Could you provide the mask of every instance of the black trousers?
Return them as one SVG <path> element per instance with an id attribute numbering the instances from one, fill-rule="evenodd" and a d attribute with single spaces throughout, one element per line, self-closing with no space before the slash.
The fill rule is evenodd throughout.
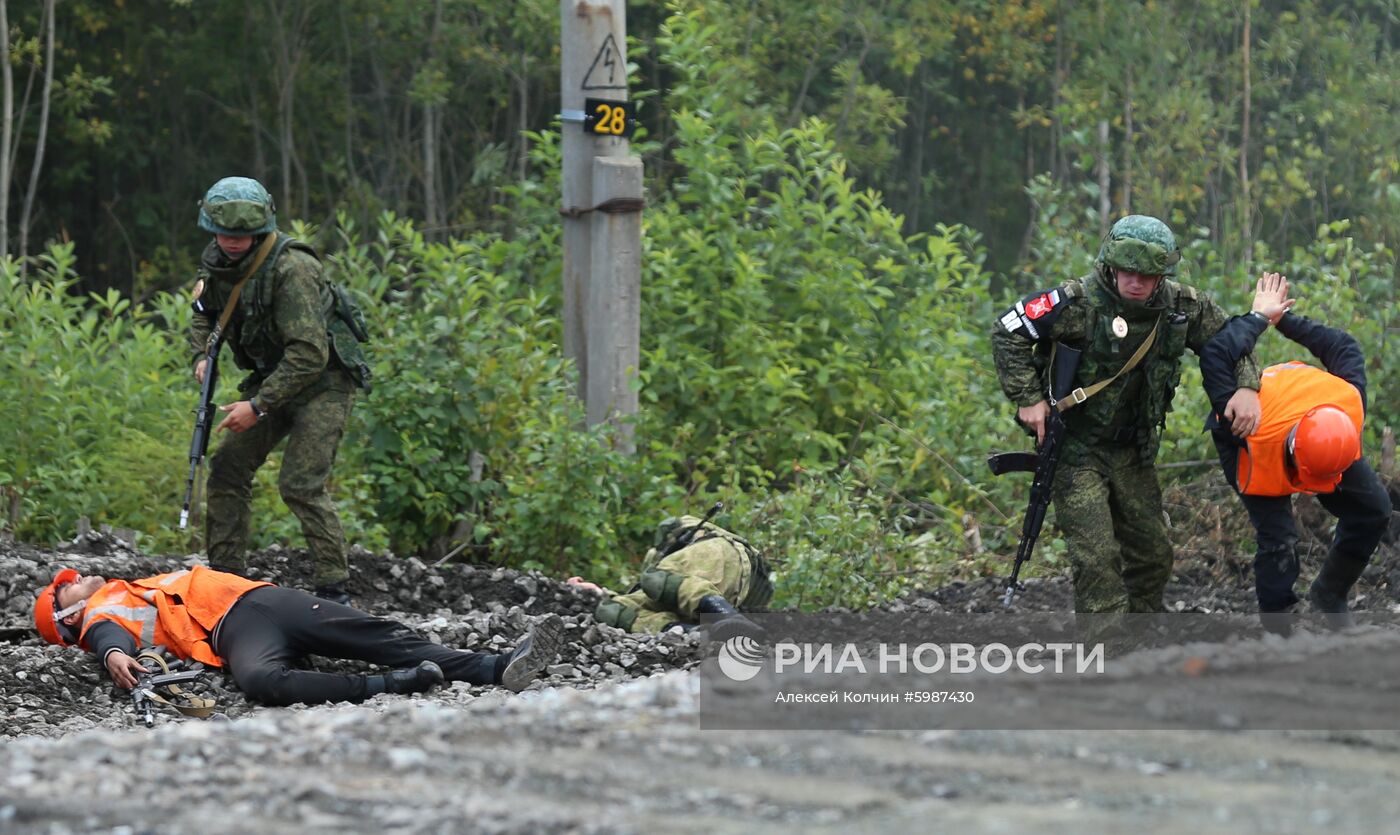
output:
<path id="1" fill-rule="evenodd" d="M 1338 521 L 1326 561 L 1319 576 L 1334 577 L 1346 587 L 1332 591 L 1343 596 L 1366 567 L 1387 527 L 1392 510 L 1388 492 L 1363 458 L 1346 470 L 1336 490 L 1328 494 L 1318 494 L 1317 499 Z M 1292 496 L 1270 497 L 1240 494 L 1241 498 L 1256 531 L 1255 581 L 1260 610 L 1264 612 L 1280 612 L 1299 601 L 1293 589 L 1300 570 L 1296 548 L 1298 532 L 1292 509 Z M 1237 447 L 1216 437 L 1216 445 L 1229 482 L 1236 487 Z"/>
<path id="2" fill-rule="evenodd" d="M 394 668 L 411 667 L 426 659 L 438 663 L 448 681 L 465 681 L 475 684 L 495 683 L 498 655 L 451 649 L 428 641 L 401 624 L 289 588 L 270 586 L 249 591 L 229 610 L 218 629 L 216 650 L 241 690 L 252 700 L 276 706 L 300 703 L 311 704 L 339 701 L 359 702 L 368 697 L 366 675 L 313 672 L 292 666 L 306 654 L 365 661 Z"/>

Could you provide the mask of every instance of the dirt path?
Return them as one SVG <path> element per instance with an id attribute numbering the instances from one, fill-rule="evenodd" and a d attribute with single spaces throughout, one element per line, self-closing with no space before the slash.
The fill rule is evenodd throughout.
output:
<path id="1" fill-rule="evenodd" d="M 489 695 L 461 705 L 433 699 L 380 699 L 370 704 L 305 710 L 266 710 L 233 722 L 171 723 L 154 730 L 95 731 L 58 738 L 13 740 L 0 750 L 0 831 L 301 832 L 313 831 L 556 832 L 928 831 L 1025 832 L 1376 832 L 1388 830 L 1399 813 L 1400 735 L 1221 732 L 708 732 L 697 729 L 695 673 L 679 672 L 582 691 L 563 687 L 514 698 Z"/>

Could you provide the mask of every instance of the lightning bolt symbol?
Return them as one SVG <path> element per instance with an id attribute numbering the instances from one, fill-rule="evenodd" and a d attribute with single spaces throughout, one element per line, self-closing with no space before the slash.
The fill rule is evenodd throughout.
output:
<path id="1" fill-rule="evenodd" d="M 614 70 L 615 62 L 613 56 L 613 51 L 610 47 L 605 50 L 603 65 L 609 69 L 609 76 L 608 83 L 612 85 L 614 77 Z"/>

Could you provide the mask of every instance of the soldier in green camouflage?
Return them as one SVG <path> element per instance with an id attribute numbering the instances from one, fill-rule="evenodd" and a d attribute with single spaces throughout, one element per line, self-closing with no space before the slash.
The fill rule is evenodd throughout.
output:
<path id="1" fill-rule="evenodd" d="M 1092 274 L 1025 297 L 999 317 L 992 334 L 994 358 L 1003 392 L 1018 406 L 1018 419 L 1042 441 L 1052 405 L 1046 398 L 1050 349 L 1057 342 L 1082 351 L 1071 396 L 1059 405 L 1066 424 L 1066 437 L 1051 492 L 1058 525 L 1068 547 L 1073 575 L 1076 613 L 1145 613 L 1163 610 L 1162 595 L 1172 569 L 1173 552 L 1167 535 L 1155 463 L 1162 428 L 1181 374 L 1181 357 L 1187 347 L 1198 353 L 1227 320 L 1224 311 L 1205 294 L 1173 280 L 1181 254 L 1170 229 L 1157 218 L 1133 214 L 1117 221 L 1103 242 Z M 1259 390 L 1259 371 L 1252 355 L 1246 355 L 1236 367 L 1237 394 L 1230 402 L 1229 418 L 1258 421 L 1258 402 L 1240 394 L 1239 389 Z M 1083 399 L 1085 391 L 1104 381 L 1112 381 Z"/>
<path id="2" fill-rule="evenodd" d="M 324 598 L 349 603 L 345 585 L 349 575 L 343 532 L 326 485 L 358 388 L 368 388 L 369 372 L 359 345 L 364 336 L 362 319 L 340 290 L 327 279 L 312 247 L 277 232 L 273 199 L 257 180 L 233 176 L 214 183 L 201 202 L 197 225 L 214 236 L 203 252 L 194 291 L 194 314 L 190 342 L 198 381 L 207 373 L 205 352 L 218 321 L 243 276 L 261 254 L 264 260 L 240 288 L 224 337 L 237 366 L 249 373 L 239 386 L 241 399 L 219 408 L 225 415 L 215 434 L 227 432 L 211 457 L 206 512 L 206 541 L 210 566 L 226 572 L 245 572 L 254 474 L 278 444 L 287 440 L 279 480 L 280 495 L 299 520 L 313 557 L 315 592 Z"/>
<path id="3" fill-rule="evenodd" d="M 719 616 L 708 626 L 711 639 L 723 641 L 734 635 L 761 636 L 761 630 L 738 610 L 766 606 L 773 593 L 768 567 L 759 552 L 737 535 L 714 525 L 692 516 L 666 519 L 658 528 L 654 546 L 647 552 L 638 584 L 628 594 L 617 594 L 573 576 L 567 582 L 597 591 L 607 597 L 595 610 L 595 620 L 634 633 L 659 633 L 668 629 L 696 624 L 704 613 Z"/>

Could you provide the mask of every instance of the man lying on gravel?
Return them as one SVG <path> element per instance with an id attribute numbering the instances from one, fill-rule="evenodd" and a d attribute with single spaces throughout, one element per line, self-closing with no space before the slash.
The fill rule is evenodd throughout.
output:
<path id="1" fill-rule="evenodd" d="M 199 566 L 129 582 L 82 575 L 72 568 L 61 569 L 34 602 L 34 622 L 47 642 L 63 646 L 76 645 L 99 656 L 117 686 L 130 689 L 145 670 L 135 658 L 139 647 L 162 645 L 180 658 L 226 669 L 248 698 L 268 705 L 311 704 L 341 701 L 359 702 L 383 692 L 404 694 L 422 692 L 446 680 L 500 685 L 518 693 L 554 660 L 562 642 L 563 623 L 556 614 L 544 617 L 510 654 L 488 654 L 453 649 L 429 642 L 399 623 L 299 591 Z M 395 668 L 389 673 L 364 675 L 315 672 L 293 668 L 294 661 L 307 654 L 364 661 Z"/>

